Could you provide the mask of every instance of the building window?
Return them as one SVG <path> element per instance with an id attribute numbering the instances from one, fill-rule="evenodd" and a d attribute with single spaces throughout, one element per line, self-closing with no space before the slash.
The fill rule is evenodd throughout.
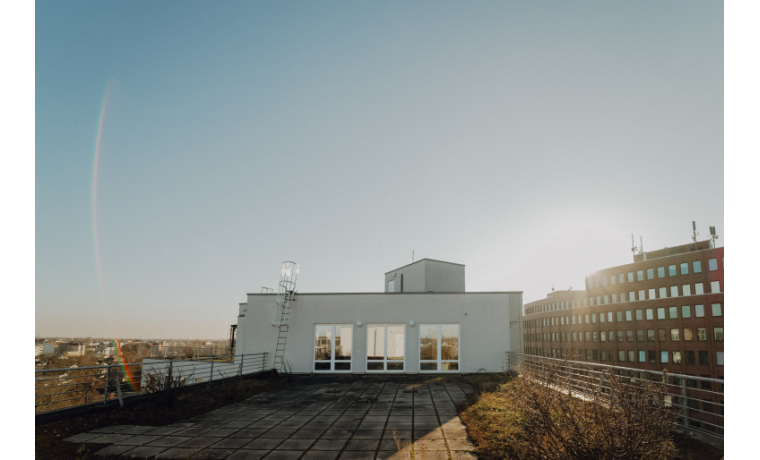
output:
<path id="1" fill-rule="evenodd" d="M 572 336 L 572 340 L 573 342 L 577 341 L 577 332 L 573 332 Z"/>
<path id="2" fill-rule="evenodd" d="M 708 352 L 709 351 L 698 351 L 699 366 L 700 365 L 708 366 L 709 365 Z"/>
<path id="3" fill-rule="evenodd" d="M 599 315 L 599 321 L 600 323 L 604 323 L 605 321 L 605 314 L 604 312 L 600 312 Z"/>
<path id="4" fill-rule="evenodd" d="M 659 298 L 667 298 L 667 288 L 665 287 L 659 287 Z"/>
<path id="5" fill-rule="evenodd" d="M 639 290 L 638 293 L 638 299 L 641 301 L 646 300 L 646 291 L 644 290 Z"/>
<path id="6" fill-rule="evenodd" d="M 633 330 L 627 330 L 626 333 L 626 340 L 629 342 L 633 342 L 634 339 Z"/>
<path id="7" fill-rule="evenodd" d="M 618 297 L 616 293 L 613 293 L 612 296 L 612 302 L 613 304 L 618 302 L 617 297 Z"/>
<path id="8" fill-rule="evenodd" d="M 724 364 L 724 353 L 723 351 L 720 351 L 716 352 L 716 361 L 717 365 L 723 366 Z"/>
<path id="9" fill-rule="evenodd" d="M 715 303 L 711 305 L 712 312 L 712 316 L 715 317 L 721 317 L 722 315 L 722 307 L 720 303 Z"/>
<path id="10" fill-rule="evenodd" d="M 686 366 L 687 365 L 694 365 L 696 364 L 695 357 L 695 352 L 693 351 L 685 351 Z"/>
<path id="11" fill-rule="evenodd" d="M 693 339 L 693 330 L 690 328 L 685 328 L 683 329 L 684 335 L 684 341 L 692 341 Z"/>
<path id="12" fill-rule="evenodd" d="M 405 327 L 403 324 L 395 325 L 373 325 L 367 325 L 367 371 L 404 371 L 405 345 Z"/>
<path id="13" fill-rule="evenodd" d="M 611 275 L 610 278 L 610 283 L 611 285 L 615 285 L 616 283 L 616 279 L 615 275 Z"/>
<path id="14" fill-rule="evenodd" d="M 601 331 L 600 337 L 600 341 L 602 342 L 606 342 L 606 331 Z"/>
<path id="15" fill-rule="evenodd" d="M 670 276 L 672 277 L 677 275 L 677 269 L 676 265 L 669 265 L 668 269 L 669 275 Z"/>
<path id="16" fill-rule="evenodd" d="M 596 312 L 591 314 L 592 324 L 596 324 L 597 316 Z"/>
<path id="17" fill-rule="evenodd" d="M 725 341 L 724 340 L 724 328 L 722 327 L 714 327 L 714 341 L 719 342 Z"/>
<path id="18" fill-rule="evenodd" d="M 589 299 L 590 306 L 594 306 L 594 299 L 595 298 L 591 297 Z"/>
<path id="19" fill-rule="evenodd" d="M 609 342 L 614 342 L 615 340 L 615 338 L 614 331 L 607 331 L 609 332 L 608 334 Z"/>
<path id="20" fill-rule="evenodd" d="M 673 306 L 672 306 L 670 307 L 669 308 L 669 318 L 672 319 L 677 319 L 678 317 L 678 311 L 677 307 Z"/>
<path id="21" fill-rule="evenodd" d="M 624 284 L 625 282 L 625 275 L 621 273 L 618 277 L 619 284 Z"/>
<path id="22" fill-rule="evenodd" d="M 697 340 L 700 341 L 707 341 L 707 337 L 706 328 L 697 327 Z"/>
<path id="23" fill-rule="evenodd" d="M 656 341 L 655 340 L 655 330 L 651 329 L 648 329 L 647 332 L 647 341 L 652 342 Z"/>
<path id="24" fill-rule="evenodd" d="M 658 329 L 658 333 L 659 339 L 660 342 L 664 342 L 667 341 L 667 330 L 665 329 Z"/>
<path id="25" fill-rule="evenodd" d="M 588 342 L 592 341 L 591 340 L 591 333 L 590 331 L 586 331 L 585 334 L 585 340 Z"/>
<path id="26" fill-rule="evenodd" d="M 598 337 L 598 333 L 597 331 L 593 331 L 592 339 L 595 343 L 596 342 L 600 339 Z"/>
<path id="27" fill-rule="evenodd" d="M 601 361 L 607 361 L 608 357 L 608 352 L 605 350 L 601 350 L 601 354 L 600 352 L 601 357 Z"/>
<path id="28" fill-rule="evenodd" d="M 617 322 L 623 322 L 623 311 L 617 311 L 616 314 L 617 318 Z"/>
<path id="29" fill-rule="evenodd" d="M 642 309 L 638 309 L 636 310 L 635 311 L 635 316 L 637 321 L 643 321 L 643 311 Z"/>
<path id="30" fill-rule="evenodd" d="M 682 288 L 683 296 L 690 296 L 691 294 L 691 286 L 688 284 L 684 284 L 686 285 L 682 285 Z"/>
<path id="31" fill-rule="evenodd" d="M 459 371 L 459 324 L 422 324 L 420 327 L 420 371 Z"/>
<path id="32" fill-rule="evenodd" d="M 608 322 L 612 323 L 613 321 L 613 312 L 609 312 L 607 313 L 608 317 Z"/>
<path id="33" fill-rule="evenodd" d="M 673 297 L 678 297 L 678 286 L 671 286 L 670 289 L 670 296 Z"/>
<path id="34" fill-rule="evenodd" d="M 629 322 L 633 320 L 632 315 L 632 311 L 630 310 L 626 310 L 625 313 L 626 321 Z"/>
<path id="35" fill-rule="evenodd" d="M 681 307 L 682 318 L 686 319 L 691 317 L 691 309 L 689 305 L 685 305 Z"/>
<path id="36" fill-rule="evenodd" d="M 647 362 L 646 361 L 646 351 L 642 350 L 639 350 L 638 353 L 639 359 L 637 360 L 641 363 Z"/>
<path id="37" fill-rule="evenodd" d="M 644 279 L 644 274 L 643 270 L 638 270 L 636 274 L 637 276 L 637 281 L 643 281 Z"/>
<path id="38" fill-rule="evenodd" d="M 618 330 L 617 333 L 617 341 L 619 342 L 623 342 L 624 340 L 624 331 L 620 330 Z"/>
<path id="39" fill-rule="evenodd" d="M 654 318 L 654 310 L 650 308 L 651 309 L 646 309 L 646 319 L 649 320 L 653 320 Z"/>
<path id="40" fill-rule="evenodd" d="M 685 262 L 680 264 L 680 269 L 681 275 L 688 275 L 689 273 L 689 266 L 688 262 Z"/>
<path id="41" fill-rule="evenodd" d="M 703 317 L 705 316 L 704 309 L 704 305 L 695 305 L 695 317 Z"/>
<path id="42" fill-rule="evenodd" d="M 634 282 L 634 274 L 633 272 L 629 272 L 627 275 L 628 279 L 629 284 L 630 283 Z"/>
<path id="43" fill-rule="evenodd" d="M 597 305 L 601 305 L 601 296 L 596 296 L 596 303 Z"/>
<path id="44" fill-rule="evenodd" d="M 338 324 L 336 325 L 315 325 L 315 344 L 314 367 L 314 371 L 351 371 L 352 341 L 352 326 L 349 324 Z"/>
<path id="45" fill-rule="evenodd" d="M 654 350 L 649 350 L 647 351 L 648 357 L 648 361 L 653 364 L 656 363 L 656 351 Z"/>
<path id="46" fill-rule="evenodd" d="M 665 364 L 669 362 L 669 352 L 667 351 L 661 351 L 661 355 L 660 360 L 661 363 Z"/>
<path id="47" fill-rule="evenodd" d="M 671 343 L 672 342 L 676 342 L 680 341 L 680 331 L 678 328 L 674 328 L 670 330 Z"/>
<path id="48" fill-rule="evenodd" d="M 719 293 L 721 292 L 720 287 L 720 281 L 711 281 L 710 283 L 711 293 Z"/>
<path id="49" fill-rule="evenodd" d="M 637 300 L 636 296 L 636 292 L 634 291 L 630 291 L 629 294 L 629 301 L 632 302 L 636 301 Z"/>
<path id="50" fill-rule="evenodd" d="M 647 279 L 652 280 L 650 279 L 654 279 L 654 269 L 652 268 L 650 268 L 646 270 L 647 275 Z"/>
<path id="51" fill-rule="evenodd" d="M 664 278 L 665 276 L 665 267 L 659 267 L 657 268 L 658 278 Z"/>
<path id="52" fill-rule="evenodd" d="M 704 284 L 702 283 L 695 283 L 695 295 L 700 295 L 704 294 Z"/>
<path id="53" fill-rule="evenodd" d="M 672 354 L 672 360 L 673 364 L 681 364 L 682 362 L 682 360 L 681 351 L 673 351 Z"/>
<path id="54" fill-rule="evenodd" d="M 715 258 L 708 260 L 708 267 L 709 271 L 714 271 L 718 270 L 718 268 L 717 259 Z"/>
<path id="55" fill-rule="evenodd" d="M 665 310 L 665 308 L 664 307 L 660 307 L 658 308 L 657 309 L 657 316 L 658 320 L 662 320 L 666 319 Z"/>
<path id="56" fill-rule="evenodd" d="M 627 294 L 626 292 L 622 292 L 621 294 L 620 292 L 620 301 L 624 303 L 625 302 L 627 302 Z"/>
<path id="57" fill-rule="evenodd" d="M 637 337 L 637 341 L 640 342 L 644 342 L 644 335 L 645 331 L 643 330 L 638 330 L 636 331 Z"/>
<path id="58" fill-rule="evenodd" d="M 631 362 L 636 362 L 635 350 L 629 350 L 628 353 L 628 361 Z"/>
<path id="59" fill-rule="evenodd" d="M 589 316 L 590 316 L 589 314 L 585 314 L 585 323 L 588 324 L 590 323 Z"/>
<path id="60" fill-rule="evenodd" d="M 623 350 L 619 350 L 618 353 L 618 361 L 620 362 L 624 362 L 626 361 L 625 356 L 625 351 Z"/>
<path id="61" fill-rule="evenodd" d="M 693 273 L 701 273 L 702 271 L 701 261 L 700 260 L 696 260 L 692 262 Z"/>

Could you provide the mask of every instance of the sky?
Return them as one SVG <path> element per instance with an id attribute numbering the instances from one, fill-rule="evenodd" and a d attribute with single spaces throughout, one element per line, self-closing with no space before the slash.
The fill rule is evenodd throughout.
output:
<path id="1" fill-rule="evenodd" d="M 724 246 L 724 49 L 723 4 L 715 1 L 632 2 L 583 1 L 491 2 L 116 2 L 38 0 L 35 5 L 35 151 L 35 334 L 39 336 L 102 336 L 154 338 L 225 338 L 247 293 L 276 285 L 283 260 L 300 263 L 299 292 L 379 292 L 386 272 L 425 257 L 465 264 L 467 291 L 522 291 L 524 304 L 542 298 L 553 289 L 582 289 L 586 273 L 631 262 L 631 236 L 648 251 L 688 243 L 695 220 L 702 240 L 714 225 Z"/>

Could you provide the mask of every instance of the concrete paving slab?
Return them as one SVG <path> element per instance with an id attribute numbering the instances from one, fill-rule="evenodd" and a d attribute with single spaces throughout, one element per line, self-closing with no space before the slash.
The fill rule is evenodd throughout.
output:
<path id="1" fill-rule="evenodd" d="M 301 457 L 305 452 L 303 451 L 295 451 L 279 450 L 275 450 L 265 457 L 266 459 L 275 460 L 295 460 Z"/>
<path id="2" fill-rule="evenodd" d="M 167 448 L 159 447 L 139 446 L 132 449 L 121 455 L 132 458 L 152 458 L 162 453 Z"/>
<path id="3" fill-rule="evenodd" d="M 349 440 L 345 447 L 345 450 L 350 451 L 376 451 L 378 447 L 380 442 L 380 438 L 375 439 L 353 439 Z"/>
<path id="4" fill-rule="evenodd" d="M 341 452 L 339 451 L 320 451 L 310 450 L 305 453 L 303 457 L 300 458 L 303 460 L 333 460 L 337 459 Z"/>
<path id="5" fill-rule="evenodd" d="M 242 447 L 246 449 L 257 450 L 272 450 L 284 440 L 280 439 L 272 439 L 260 438 L 254 440 Z"/>
<path id="6" fill-rule="evenodd" d="M 132 437 L 132 435 L 116 434 L 105 434 L 101 436 L 93 439 L 87 442 L 103 444 L 112 444 Z"/>
<path id="7" fill-rule="evenodd" d="M 185 442 L 196 438 L 184 436 L 167 436 L 165 437 L 161 437 L 149 443 L 145 444 L 152 447 L 174 447 L 179 445 Z M 186 447 L 191 447 L 190 445 Z"/>
<path id="8" fill-rule="evenodd" d="M 109 456 L 120 455 L 130 450 L 135 448 L 135 446 L 119 446 L 111 445 L 100 450 L 96 452 L 96 455 L 101 456 Z"/>
<path id="9" fill-rule="evenodd" d="M 173 447 L 166 450 L 157 455 L 156 458 L 190 458 L 200 452 L 200 448 Z"/>
<path id="10" fill-rule="evenodd" d="M 149 443 L 155 441 L 159 440 L 163 437 L 159 436 L 136 435 L 120 441 L 115 442 L 114 445 L 124 445 L 141 446 Z"/>
<path id="11" fill-rule="evenodd" d="M 82 433 L 63 439 L 64 441 L 77 443 L 80 442 L 86 442 L 90 440 L 96 438 L 101 437 L 105 434 L 103 433 L 88 432 L 90 433 Z"/>
<path id="12" fill-rule="evenodd" d="M 258 460 L 269 454 L 271 452 L 268 450 L 239 450 L 227 457 L 227 459 L 240 460 Z"/>
<path id="13" fill-rule="evenodd" d="M 193 448 L 204 448 L 209 446 L 217 442 L 219 442 L 219 438 L 216 438 L 200 436 L 191 438 L 190 438 L 176 445 L 176 447 Z"/>
<path id="14" fill-rule="evenodd" d="M 210 448 L 200 451 L 197 455 L 197 457 L 203 459 L 221 459 L 230 458 L 228 457 L 237 451 L 234 449 L 219 449 Z"/>

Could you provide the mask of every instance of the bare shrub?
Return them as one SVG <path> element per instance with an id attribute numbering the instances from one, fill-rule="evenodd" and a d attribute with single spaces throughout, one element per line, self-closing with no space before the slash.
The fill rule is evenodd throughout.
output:
<path id="1" fill-rule="evenodd" d="M 166 407 L 172 407 L 174 404 L 181 390 L 185 385 L 185 379 L 182 375 L 181 371 L 175 373 L 171 362 L 165 374 L 150 374 L 148 375 L 143 389 L 145 393 L 155 395 L 160 404 Z"/>
<path id="2" fill-rule="evenodd" d="M 603 373 L 593 372 L 588 368 L 569 368 L 566 363 L 521 369 L 521 376 L 507 396 L 520 411 L 520 433 L 513 445 L 521 458 L 564 459 L 637 459 L 671 459 L 676 453 L 672 433 L 678 414 L 664 399 L 668 393 L 664 386 L 652 381 L 627 378 L 607 371 Z"/>

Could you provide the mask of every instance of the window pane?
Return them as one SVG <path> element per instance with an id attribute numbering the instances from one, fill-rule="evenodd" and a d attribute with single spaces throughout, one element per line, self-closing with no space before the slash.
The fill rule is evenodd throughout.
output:
<path id="1" fill-rule="evenodd" d="M 680 340 L 680 333 L 679 335 L 680 330 L 677 328 L 673 328 L 675 329 L 671 329 L 671 340 L 672 342 L 676 342 Z"/>
<path id="2" fill-rule="evenodd" d="M 435 362 L 421 362 L 420 365 L 420 370 L 427 371 L 425 370 L 430 370 L 434 371 L 437 370 L 437 363 Z"/>
<path id="3" fill-rule="evenodd" d="M 681 351 L 673 351 L 672 354 L 673 364 L 681 364 Z"/>
<path id="4" fill-rule="evenodd" d="M 334 370 L 339 371 L 350 371 L 351 369 L 351 363 L 350 361 L 346 361 L 338 362 L 336 360 Z"/>
<path id="5" fill-rule="evenodd" d="M 689 264 L 686 262 L 680 264 L 680 269 L 681 275 L 688 275 L 689 273 Z"/>
<path id="6" fill-rule="evenodd" d="M 647 341 L 654 342 L 655 340 L 655 332 L 653 329 L 649 329 L 648 331 L 647 329 Z"/>
<path id="7" fill-rule="evenodd" d="M 330 362 L 332 353 L 332 325 L 318 325 L 316 328 L 315 358 L 315 360 L 321 361 L 325 360 Z M 330 369 L 329 363 L 326 370 Z M 321 368 L 315 367 L 316 370 Z"/>
<path id="8" fill-rule="evenodd" d="M 632 311 L 630 310 L 625 311 L 626 321 L 632 321 Z"/>
<path id="9" fill-rule="evenodd" d="M 700 295 L 704 294 L 704 284 L 702 283 L 695 283 L 695 293 L 696 295 Z"/>
<path id="10" fill-rule="evenodd" d="M 669 265 L 668 269 L 669 275 L 670 276 L 677 276 L 676 265 Z"/>
<path id="11" fill-rule="evenodd" d="M 350 360 L 352 351 L 352 329 L 351 325 L 336 325 L 335 342 L 335 360 Z M 338 366 L 336 363 L 335 369 L 339 371 Z"/>
<path id="12" fill-rule="evenodd" d="M 693 273 L 701 273 L 702 271 L 701 261 L 697 260 L 695 261 L 693 261 Z"/>
<path id="13" fill-rule="evenodd" d="M 667 288 L 665 287 L 660 287 L 659 290 L 659 298 L 667 298 Z"/>
<path id="14" fill-rule="evenodd" d="M 669 352 L 667 351 L 661 351 L 661 357 L 660 359 L 661 363 L 668 363 L 669 359 Z"/>
<path id="15" fill-rule="evenodd" d="M 642 321 L 643 319 L 643 310 L 639 309 L 638 308 L 635 312 L 635 316 L 637 321 Z"/>
<path id="16" fill-rule="evenodd" d="M 438 360 L 438 355 L 437 343 L 438 339 L 438 327 L 435 325 L 420 325 L 420 360 Z M 420 368 L 423 370 L 429 370 L 422 367 Z M 435 363 L 433 363 L 434 367 L 433 370 L 435 370 Z"/>
<path id="17" fill-rule="evenodd" d="M 714 317 L 718 317 L 722 316 L 722 308 L 720 303 L 716 303 L 711 305 L 712 311 L 712 316 Z"/>
<path id="18" fill-rule="evenodd" d="M 663 307 L 661 307 L 657 309 L 657 315 L 658 319 L 665 319 L 666 317 L 665 312 L 665 308 Z"/>
<path id="19" fill-rule="evenodd" d="M 638 330 L 636 331 L 637 337 L 637 341 L 639 342 L 643 342 L 644 340 L 644 330 Z"/>
<path id="20" fill-rule="evenodd" d="M 649 320 L 653 320 L 654 318 L 654 313 L 653 309 L 646 309 L 646 319 Z"/>
<path id="21" fill-rule="evenodd" d="M 690 318 L 691 316 L 691 310 L 690 306 L 686 305 L 681 307 L 682 317 L 683 318 Z"/>
<path id="22" fill-rule="evenodd" d="M 714 271 L 718 270 L 717 259 L 713 258 L 708 260 L 708 267 L 709 271 Z"/>
<path id="23" fill-rule="evenodd" d="M 367 326 L 367 360 L 380 360 L 384 359 L 385 349 L 385 326 Z M 382 370 L 382 365 L 380 367 Z"/>
<path id="24" fill-rule="evenodd" d="M 692 341 L 693 339 L 693 332 L 691 328 L 684 328 L 683 333 L 684 331 L 684 340 L 687 341 Z"/>
<path id="25" fill-rule="evenodd" d="M 626 361 L 625 356 L 625 351 L 621 350 L 619 351 L 618 352 L 618 359 L 620 362 L 624 362 Z"/>
<path id="26" fill-rule="evenodd" d="M 387 350 L 387 360 L 403 360 L 404 358 L 405 339 L 404 326 L 402 325 L 388 325 Z M 388 369 L 391 370 L 389 363 Z"/>
<path id="27" fill-rule="evenodd" d="M 689 365 L 695 365 L 696 363 L 695 352 L 693 351 L 687 351 L 685 352 L 686 364 Z"/>
<path id="28" fill-rule="evenodd" d="M 646 353 L 644 350 L 640 350 L 638 351 L 639 357 L 639 362 L 646 362 Z"/>
<path id="29" fill-rule="evenodd" d="M 631 330 L 627 330 L 626 333 L 626 338 L 628 342 L 632 342 L 633 340 L 633 331 Z"/>
<path id="30" fill-rule="evenodd" d="M 623 313 L 622 311 L 618 311 L 616 313 L 618 323 L 623 321 Z"/>
<path id="31" fill-rule="evenodd" d="M 668 341 L 667 340 L 667 330 L 665 329 L 658 329 L 658 337 L 660 342 Z"/>
<path id="32" fill-rule="evenodd" d="M 608 322 L 613 322 L 613 312 L 608 312 Z"/>
<path id="33" fill-rule="evenodd" d="M 459 369 L 458 364 L 457 362 L 442 362 L 441 365 L 441 370 L 444 371 L 455 371 Z"/>
<path id="34" fill-rule="evenodd" d="M 644 274 L 643 270 L 638 270 L 636 274 L 637 277 L 637 281 L 643 281 L 644 279 Z"/>
<path id="35" fill-rule="evenodd" d="M 624 284 L 625 282 L 625 275 L 621 273 L 620 275 L 619 273 L 619 279 L 618 277 L 619 284 Z"/>
<path id="36" fill-rule="evenodd" d="M 705 316 L 704 311 L 704 305 L 695 305 L 695 317 L 703 317 Z"/>
<path id="37" fill-rule="evenodd" d="M 609 331 L 608 338 L 610 342 L 614 342 L 615 340 L 614 331 Z"/>
<path id="38" fill-rule="evenodd" d="M 327 370 L 327 371 L 331 370 L 331 363 L 328 361 L 324 362 L 316 362 L 315 365 L 315 370 Z"/>
<path id="39" fill-rule="evenodd" d="M 722 327 L 714 327 L 714 339 L 716 342 L 719 341 L 723 341 L 724 339 L 724 328 Z"/>
<path id="40" fill-rule="evenodd" d="M 707 337 L 706 328 L 697 328 L 697 333 L 698 341 L 706 341 L 707 339 Z"/>
<path id="41" fill-rule="evenodd" d="M 673 306 L 674 307 L 669 307 L 669 318 L 672 319 L 677 319 L 678 317 L 678 311 L 677 307 Z"/>
<path id="42" fill-rule="evenodd" d="M 717 352 L 716 353 L 716 359 L 717 365 L 724 365 L 724 352 L 719 352 L 721 351 Z"/>
<path id="43" fill-rule="evenodd" d="M 387 369 L 388 371 L 397 370 L 403 370 L 404 368 L 404 363 L 402 362 L 397 362 L 393 361 L 395 362 L 388 362 L 387 365 Z"/>
<path id="44" fill-rule="evenodd" d="M 649 268 L 648 270 L 647 268 L 647 279 L 654 279 L 654 270 L 653 268 Z"/>
<path id="45" fill-rule="evenodd" d="M 678 297 L 678 286 L 671 286 L 670 289 L 670 296 L 673 297 Z"/>
<path id="46" fill-rule="evenodd" d="M 633 350 L 629 350 L 628 353 L 628 361 L 630 362 L 634 362 L 636 361 L 635 357 L 635 353 Z"/>
<path id="47" fill-rule="evenodd" d="M 657 268 L 658 278 L 662 278 L 665 277 L 665 267 L 659 267 Z"/>
<path id="48" fill-rule="evenodd" d="M 718 281 L 711 281 L 710 283 L 711 289 L 711 293 L 720 293 L 720 282 Z"/>
<path id="49" fill-rule="evenodd" d="M 373 361 L 375 362 L 368 362 L 367 365 L 367 370 L 383 370 L 383 362 Z"/>
<path id="50" fill-rule="evenodd" d="M 634 274 L 633 272 L 629 272 L 627 275 L 628 277 L 628 281 L 629 283 L 634 281 Z"/>
<path id="51" fill-rule="evenodd" d="M 441 360 L 458 360 L 458 355 L 459 329 L 458 325 L 441 325 Z"/>
<path id="52" fill-rule="evenodd" d="M 709 365 L 708 355 L 708 351 L 698 351 L 699 365 L 705 365 L 705 366 Z"/>

